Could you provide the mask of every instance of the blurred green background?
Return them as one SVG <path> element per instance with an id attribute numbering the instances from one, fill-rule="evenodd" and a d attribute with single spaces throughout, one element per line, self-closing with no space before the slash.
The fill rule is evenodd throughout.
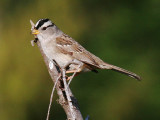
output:
<path id="1" fill-rule="evenodd" d="M 99 70 L 99 74 L 89 73 L 85 73 L 78 76 L 73 80 L 70 87 L 78 100 L 83 117 L 90 115 L 90 120 L 159 120 L 160 118 L 160 62 L 160 0 L 73 0 L 1 0 L 0 3 L 0 120 L 44 120 L 46 117 L 50 95 L 53 85 L 41 55 L 37 46 L 32 47 L 30 43 L 33 37 L 30 33 L 30 29 L 31 27 L 29 21 L 31 19 L 36 23 L 39 18 L 49 18 L 64 32 L 71 36 L 91 52 L 98 56 L 107 62 L 124 68 L 139 74 L 142 78 L 142 82 L 139 82 L 131 78 L 109 70 Z M 50 117 L 51 119 L 60 120 L 65 120 L 66 116 L 63 110 L 56 101 L 57 96 L 55 93 Z"/>

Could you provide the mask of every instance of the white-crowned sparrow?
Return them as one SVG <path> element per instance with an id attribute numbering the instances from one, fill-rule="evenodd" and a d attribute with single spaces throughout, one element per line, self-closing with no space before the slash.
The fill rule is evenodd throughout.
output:
<path id="1" fill-rule="evenodd" d="M 140 80 L 140 77 L 134 73 L 131 72 L 121 68 L 107 63 L 103 61 L 99 58 L 88 51 L 72 38 L 61 31 L 51 20 L 47 19 L 40 19 L 34 26 L 34 27 L 32 30 L 32 34 L 34 34 L 36 39 L 39 40 L 43 50 L 46 56 L 52 61 L 54 60 L 59 66 L 60 68 L 64 68 L 66 65 L 70 65 L 67 68 L 67 73 L 71 73 L 75 72 L 76 69 L 78 69 L 77 72 L 86 71 L 98 71 L 95 69 L 107 69 L 114 70 L 127 75 L 134 78 L 138 80 Z M 72 61 L 76 61 L 78 63 L 76 64 L 72 64 L 68 64 Z M 81 64 L 80 68 L 77 68 L 78 65 Z"/>

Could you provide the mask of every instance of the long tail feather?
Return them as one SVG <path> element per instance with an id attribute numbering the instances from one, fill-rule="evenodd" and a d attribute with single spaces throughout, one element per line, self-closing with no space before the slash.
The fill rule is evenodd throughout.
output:
<path id="1" fill-rule="evenodd" d="M 119 72 L 123 74 L 125 74 L 129 76 L 138 80 L 141 80 L 140 76 L 138 76 L 138 75 L 134 73 L 119 67 L 106 63 L 105 64 L 104 66 L 103 64 L 103 68 L 108 69 L 109 69 Z"/>

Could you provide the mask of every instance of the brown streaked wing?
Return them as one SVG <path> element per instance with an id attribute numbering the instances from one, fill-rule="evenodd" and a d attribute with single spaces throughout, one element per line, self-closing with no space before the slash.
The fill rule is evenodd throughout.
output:
<path id="1" fill-rule="evenodd" d="M 62 36 L 56 38 L 57 47 L 60 51 L 61 52 L 65 54 L 71 55 L 74 58 L 83 62 L 91 65 L 95 67 L 95 68 L 99 68 L 99 65 L 94 58 L 98 58 L 93 56 L 92 58 L 92 54 L 89 52 L 74 40 L 70 37 L 66 35 L 62 35 Z"/>

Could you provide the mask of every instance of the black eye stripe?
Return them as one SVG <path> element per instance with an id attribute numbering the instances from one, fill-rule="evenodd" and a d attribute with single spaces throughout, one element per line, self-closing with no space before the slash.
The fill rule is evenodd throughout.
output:
<path id="1" fill-rule="evenodd" d="M 45 30 L 49 27 L 55 26 L 53 24 L 51 25 L 46 26 L 48 27 L 43 27 L 42 30 Z"/>
<path id="2" fill-rule="evenodd" d="M 50 25 L 48 25 L 47 28 L 50 27 L 54 26 L 54 24 Z"/>

